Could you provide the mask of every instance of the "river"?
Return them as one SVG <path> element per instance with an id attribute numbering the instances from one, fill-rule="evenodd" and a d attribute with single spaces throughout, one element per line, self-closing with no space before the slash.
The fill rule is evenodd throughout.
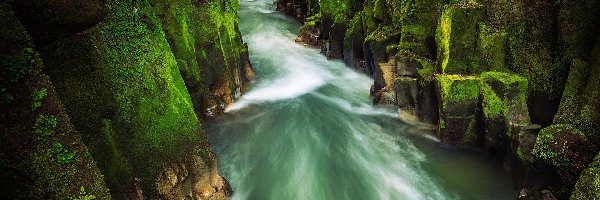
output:
<path id="1" fill-rule="evenodd" d="M 420 127 L 406 123 L 398 118 L 397 109 L 372 107 L 369 89 L 374 80 L 347 67 L 340 61 L 329 60 L 316 49 L 304 47 L 293 42 L 300 28 L 298 22 L 275 11 L 271 0 L 241 0 L 240 5 L 240 26 L 244 39 L 249 45 L 251 58 L 257 77 L 250 90 L 234 104 L 226 108 L 226 113 L 206 127 L 212 148 L 218 158 L 220 174 L 229 180 L 234 191 L 232 199 L 275 200 L 299 199 L 314 200 L 324 199 L 329 200 L 354 199 L 361 200 L 440 199 L 513 199 L 515 194 L 509 176 L 503 169 L 500 162 L 481 152 L 444 148 L 439 145 L 437 140 Z"/>

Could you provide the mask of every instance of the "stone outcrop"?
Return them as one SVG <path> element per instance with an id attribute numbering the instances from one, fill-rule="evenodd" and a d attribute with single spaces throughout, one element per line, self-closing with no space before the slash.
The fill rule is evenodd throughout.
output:
<path id="1" fill-rule="evenodd" d="M 31 38 L 14 14 L 9 4 L 5 2 L 0 2 L 0 25 L 4 30 L 0 31 L 0 91 L 0 139 L 0 192 L 5 199 L 80 199 L 94 197 L 100 199 L 110 199 L 110 195 L 102 174 L 79 133 L 72 124 L 63 104 L 48 76 L 42 71 L 44 64 L 34 46 Z"/>
<path id="2" fill-rule="evenodd" d="M 2 73 L 2 81 L 9 80 L 17 72 L 26 77 L 2 87 L 2 99 L 11 99 L 1 106 L 17 109 L 13 100 L 29 101 L 33 98 L 34 111 L 24 112 L 14 110 L 16 114 L 2 114 L 2 124 L 16 120 L 29 121 L 21 124 L 35 128 L 14 126 L 10 131 L 2 131 L 2 139 L 12 145 L 29 145 L 31 149 L 5 165 L 3 157 L 2 169 L 13 171 L 26 180 L 35 180 L 27 187 L 5 193 L 20 198 L 30 197 L 21 195 L 38 195 L 32 198 L 70 199 L 86 197 L 126 199 L 185 199 L 225 199 L 232 193 L 228 182 L 218 175 L 216 159 L 210 148 L 200 120 L 220 113 L 225 106 L 239 97 L 253 75 L 246 46 L 241 39 L 237 24 L 238 1 L 221 0 L 209 1 L 98 1 L 94 0 L 72 1 L 24 1 L 2 2 L 3 36 L 10 40 L 19 32 L 19 43 L 2 41 L 2 55 L 13 60 L 20 57 L 4 50 L 24 51 L 28 55 L 17 62 L 35 64 L 35 70 L 25 71 L 13 63 L 2 63 L 10 73 Z M 24 162 L 37 162 L 23 172 L 12 169 Z M 14 83 L 28 83 L 27 91 L 17 93 Z M 30 134 L 21 142 L 14 142 L 15 134 Z M 11 176 L 2 181 L 17 182 Z M 23 149 L 7 145 L 2 154 L 11 148 Z M 37 137 L 36 132 L 49 136 Z"/>
<path id="3" fill-rule="evenodd" d="M 321 46 L 322 52 L 332 58 L 339 58 L 334 32 L 341 24 L 346 26 L 342 58 L 348 66 L 373 77 L 374 83 L 371 90 L 375 104 L 388 105 L 393 104 L 399 108 L 402 114 L 415 116 L 421 121 L 435 125 L 442 143 L 453 146 L 478 147 L 502 158 L 515 180 L 515 186 L 522 191 L 521 199 L 550 197 L 567 198 L 579 173 L 592 160 L 584 159 L 577 167 L 570 165 L 561 168 L 540 158 L 538 142 L 555 126 L 570 126 L 571 132 L 579 132 L 586 138 L 583 143 L 572 134 L 563 139 L 577 145 L 599 144 L 597 130 L 600 125 L 598 103 L 598 76 L 598 25 L 600 21 L 600 1 L 552 1 L 546 0 L 533 2 L 517 0 L 479 1 L 454 1 L 446 2 L 431 0 L 416 1 L 374 0 L 361 1 L 343 0 L 339 1 L 325 0 L 317 2 L 299 0 L 292 4 L 307 5 L 306 20 L 300 34 L 303 42 Z M 587 158 L 596 156 L 597 149 L 592 148 L 587 151 L 571 151 Z M 558 169 L 570 169 L 571 174 L 562 176 Z M 570 145 L 555 147 L 569 152 Z M 319 33 L 307 41 L 308 32 Z"/>

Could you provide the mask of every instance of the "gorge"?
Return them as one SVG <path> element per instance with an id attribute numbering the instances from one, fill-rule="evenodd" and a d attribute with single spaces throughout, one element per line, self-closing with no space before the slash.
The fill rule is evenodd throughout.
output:
<path id="1" fill-rule="evenodd" d="M 599 148 L 600 108 L 598 103 L 600 80 L 600 7 L 599 1 L 448 0 L 121 0 L 9 0 L 0 2 L 0 138 L 0 196 L 9 199 L 417 199 L 600 199 Z"/>

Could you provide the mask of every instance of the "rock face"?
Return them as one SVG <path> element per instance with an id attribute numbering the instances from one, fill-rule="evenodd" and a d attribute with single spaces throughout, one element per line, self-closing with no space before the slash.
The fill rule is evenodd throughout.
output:
<path id="1" fill-rule="evenodd" d="M 478 125 L 477 120 L 479 97 L 479 82 L 477 77 L 468 76 L 466 77 L 455 75 L 440 75 L 436 77 L 438 98 L 440 100 L 439 111 L 438 135 L 444 143 L 456 145 L 473 145 L 477 144 Z"/>
<path id="2" fill-rule="evenodd" d="M 321 35 L 306 40 L 321 46 L 325 54 L 339 59 L 336 35 L 341 25 L 345 25 L 346 30 L 342 52 L 344 62 L 355 69 L 373 77 L 374 81 L 372 92 L 375 104 L 395 104 L 403 114 L 418 116 L 419 120 L 435 125 L 442 142 L 449 145 L 479 147 L 500 157 L 510 169 L 516 186 L 524 192 L 522 198 L 541 198 L 555 196 L 559 198 L 567 198 L 580 170 L 568 166 L 574 173 L 568 179 L 556 180 L 560 175 L 550 163 L 542 164 L 539 154 L 533 154 L 540 129 L 560 125 L 569 125 L 574 132 L 582 132 L 589 144 L 600 145 L 598 129 L 600 121 L 598 95 L 599 48 L 600 1 L 538 1 L 508 0 L 486 1 L 453 1 L 445 2 L 432 0 L 414 1 L 380 0 L 353 1 L 349 0 L 331 0 L 311 1 L 295 0 L 293 5 L 307 5 L 304 27 L 317 27 Z M 588 157 L 596 155 L 596 148 L 591 151 L 577 153 Z M 312 29 L 304 28 L 300 38 L 308 38 L 306 32 Z M 578 137 L 567 137 L 570 142 L 578 143 Z M 570 145 L 559 147 L 570 149 Z"/>
<path id="3" fill-rule="evenodd" d="M 44 65 L 33 45 L 31 38 L 13 13 L 11 6 L 5 2 L 0 2 L 0 25 L 3 29 L 0 33 L 0 43 L 2 47 L 0 53 L 0 107 L 2 111 L 0 115 L 0 154 L 0 181 L 1 187 L 0 192 L 5 199 L 63 199 L 86 198 L 110 199 L 110 195 L 100 170 L 78 132 L 74 127 L 63 105 L 47 75 L 42 72 Z"/>
<path id="4" fill-rule="evenodd" d="M 3 33 L 9 41 L 15 32 L 22 35 L 23 46 L 2 42 L 7 48 L 27 52 L 29 57 L 22 59 L 35 61 L 35 70 L 26 72 L 16 68 L 5 68 L 16 72 L 2 73 L 3 81 L 18 72 L 32 77 L 18 81 L 32 82 L 27 94 L 17 94 L 14 88 L 17 82 L 10 82 L 11 88 L 2 88 L 2 98 L 28 100 L 34 92 L 38 111 L 15 115 L 2 115 L 2 119 L 28 121 L 41 132 L 52 137 L 35 138 L 36 143 L 24 143 L 41 150 L 22 155 L 38 163 L 25 175 L 46 176 L 25 190 L 46 187 L 34 192 L 16 191 L 7 193 L 19 197 L 22 193 L 57 199 L 82 198 L 76 195 L 93 195 L 98 198 L 135 199 L 145 198 L 156 199 L 225 199 L 232 193 L 228 182 L 219 176 L 215 157 L 210 150 L 200 119 L 217 114 L 239 96 L 253 74 L 247 52 L 247 46 L 243 44 L 237 25 L 238 2 L 225 0 L 215 1 L 104 1 L 86 0 L 81 1 L 18 1 L 2 4 L 3 23 L 11 32 Z M 2 132 L 2 138 L 16 138 L 15 134 L 29 134 L 30 129 L 16 128 Z M 15 60 L 19 56 L 2 50 L 2 55 Z M 15 159 L 10 165 L 15 168 L 22 162 L 31 162 Z M 70 172 L 63 175 L 52 175 L 60 169 Z M 70 183 L 63 186 L 55 181 Z M 25 29 L 15 24 L 23 23 Z M 18 19 L 12 16 L 13 9 Z M 15 182 L 11 177 L 5 180 Z"/>

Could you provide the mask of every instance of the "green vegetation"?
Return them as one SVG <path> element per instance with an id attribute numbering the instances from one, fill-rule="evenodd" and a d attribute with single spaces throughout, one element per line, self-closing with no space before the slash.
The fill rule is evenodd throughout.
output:
<path id="1" fill-rule="evenodd" d="M 590 164 L 588 168 L 583 171 L 578 180 L 573 191 L 572 196 L 569 198 L 573 200 L 592 199 L 600 199 L 600 154 L 598 154 L 595 159 L 593 163 Z"/>
<path id="2" fill-rule="evenodd" d="M 36 110 L 38 108 L 42 105 L 42 100 L 47 96 L 47 92 L 46 88 L 42 88 L 38 90 L 37 90 L 32 93 L 32 102 L 31 107 L 32 111 Z"/>
<path id="3" fill-rule="evenodd" d="M 67 164 L 71 163 L 75 161 L 77 151 L 70 152 L 65 148 L 64 148 L 62 144 L 58 142 L 55 142 L 52 147 L 51 149 L 53 153 L 55 153 L 57 156 L 57 162 L 60 164 Z"/>
<path id="4" fill-rule="evenodd" d="M 56 117 L 52 115 L 48 115 L 40 114 L 35 121 L 35 123 L 33 127 L 34 133 L 38 134 L 38 136 L 43 137 L 45 138 L 50 137 L 54 134 L 54 129 L 56 128 L 57 124 L 57 119 Z"/>
<path id="5" fill-rule="evenodd" d="M 526 103 L 528 83 L 527 79 L 515 74 L 500 72 L 495 72 L 491 71 L 489 72 L 485 72 L 481 74 L 481 86 L 482 104 L 484 116 L 489 119 L 504 116 L 509 109 L 518 110 L 526 109 Z M 505 91 L 499 94 L 498 91 Z M 495 89 L 491 86 L 497 87 Z"/>
<path id="6" fill-rule="evenodd" d="M 91 200 L 96 199 L 96 196 L 94 195 L 88 194 L 85 190 L 84 186 L 81 186 L 80 189 L 78 196 L 78 197 L 71 199 L 74 200 Z"/>
<path id="7" fill-rule="evenodd" d="M 479 95 L 479 87 L 478 78 L 474 76 L 447 75 L 439 75 L 435 77 L 438 82 L 441 91 L 441 95 L 443 107 L 446 108 L 449 102 L 457 102 L 462 101 L 468 99 L 472 100 L 474 99 L 478 99 Z"/>

